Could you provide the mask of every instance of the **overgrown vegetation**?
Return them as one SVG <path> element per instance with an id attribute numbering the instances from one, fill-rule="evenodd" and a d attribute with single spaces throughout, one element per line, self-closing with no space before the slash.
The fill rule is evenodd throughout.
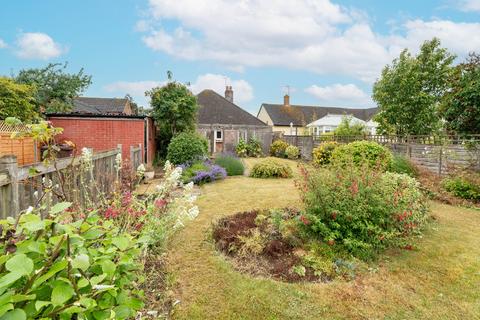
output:
<path id="1" fill-rule="evenodd" d="M 392 172 L 409 175 L 411 177 L 417 177 L 419 173 L 418 172 L 417 168 L 413 165 L 411 161 L 404 156 L 398 155 L 394 155 L 389 169 L 388 170 Z"/>
<path id="2" fill-rule="evenodd" d="M 208 144 L 207 140 L 196 133 L 184 132 L 175 136 L 171 141 L 168 146 L 167 153 L 167 160 L 177 165 L 187 163 L 198 160 L 203 158 L 207 155 L 208 151 Z"/>
<path id="3" fill-rule="evenodd" d="M 185 183 L 192 182 L 197 185 L 200 185 L 211 182 L 224 179 L 228 175 L 225 169 L 219 165 L 213 164 L 208 160 L 203 161 L 196 161 L 190 164 L 186 164 L 180 165 L 183 171 L 182 178 Z"/>
<path id="4" fill-rule="evenodd" d="M 289 145 L 285 150 L 285 154 L 288 159 L 290 159 L 294 160 L 299 158 L 300 156 L 300 151 L 298 147 L 291 145 Z"/>
<path id="5" fill-rule="evenodd" d="M 243 175 L 244 173 L 244 166 L 241 160 L 237 157 L 233 155 L 225 154 L 220 154 L 222 155 L 218 155 L 215 159 L 215 164 L 218 165 L 226 170 L 228 176 L 232 176 Z"/>
<path id="6" fill-rule="evenodd" d="M 343 136 L 360 136 L 364 135 L 368 133 L 366 125 L 360 122 L 355 122 L 352 116 L 343 116 L 341 122 L 337 128 L 332 132 L 336 135 Z"/>
<path id="7" fill-rule="evenodd" d="M 333 152 L 339 145 L 337 142 L 333 141 L 329 142 L 324 142 L 315 148 L 314 148 L 312 152 L 313 160 L 314 165 L 321 166 L 330 164 Z"/>
<path id="8" fill-rule="evenodd" d="M 273 142 L 270 147 L 270 155 L 273 156 L 283 158 L 285 157 L 285 152 L 289 144 L 283 140 L 279 139 L 274 141 Z"/>
<path id="9" fill-rule="evenodd" d="M 444 188 L 455 196 L 464 199 L 475 201 L 480 201 L 480 178 L 477 173 L 470 173 L 467 175 L 458 175 L 450 177 L 444 179 L 442 183 Z"/>
<path id="10" fill-rule="evenodd" d="M 0 77 L 0 120 L 4 120 L 11 117 L 14 117 L 22 121 L 29 122 L 34 121 L 40 117 L 39 113 L 35 104 L 34 96 L 35 94 L 35 88 L 29 85 L 17 83 L 11 79 L 3 77 Z"/>
<path id="11" fill-rule="evenodd" d="M 380 170 L 385 170 L 390 167 L 393 157 L 391 152 L 385 147 L 373 141 L 357 141 L 340 146 L 334 149 L 331 156 L 331 162 L 340 166 L 347 166 L 352 164 L 357 166 L 361 166 L 366 162 L 371 168 L 375 167 Z"/>
<path id="12" fill-rule="evenodd" d="M 263 152 L 262 151 L 262 145 L 260 141 L 253 137 L 250 137 L 247 142 L 241 138 L 235 149 L 236 154 L 240 157 L 258 157 L 262 156 Z"/>
<path id="13" fill-rule="evenodd" d="M 273 158 L 266 158 L 255 164 L 251 170 L 250 177 L 257 178 L 290 178 L 293 174 L 292 169 L 288 165 L 281 162 Z"/>

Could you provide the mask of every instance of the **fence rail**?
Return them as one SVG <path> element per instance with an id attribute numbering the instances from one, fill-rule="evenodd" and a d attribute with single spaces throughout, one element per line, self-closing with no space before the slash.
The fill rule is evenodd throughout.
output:
<path id="1" fill-rule="evenodd" d="M 324 142 L 324 141 L 351 142 L 361 140 L 374 141 L 383 144 L 387 143 L 408 144 L 414 143 L 415 144 L 438 145 L 459 144 L 463 144 L 480 142 L 480 134 L 460 135 L 409 135 L 405 136 L 399 135 L 336 135 L 332 134 L 328 135 L 312 136 L 314 140 Z"/>
<path id="2" fill-rule="evenodd" d="M 66 187 L 71 195 L 71 200 L 79 205 L 85 205 L 85 200 L 87 196 L 84 192 L 89 192 L 91 197 L 95 198 L 99 192 L 108 192 L 112 190 L 114 181 L 116 177 L 115 160 L 118 154 L 121 154 L 121 145 L 117 149 L 96 153 L 92 155 L 93 169 L 93 175 L 97 183 L 96 189 L 87 190 L 80 185 L 93 177 L 86 176 L 80 176 L 79 169 L 80 159 L 74 157 L 59 159 L 54 164 L 48 165 L 41 163 L 25 166 L 18 166 L 16 155 L 7 155 L 0 158 L 0 218 L 5 218 L 9 216 L 15 216 L 21 211 L 31 206 L 35 206 L 42 195 L 42 184 L 49 180 L 54 188 L 62 179 L 64 183 L 68 179 L 69 183 Z M 52 205 L 59 199 L 53 198 Z"/>

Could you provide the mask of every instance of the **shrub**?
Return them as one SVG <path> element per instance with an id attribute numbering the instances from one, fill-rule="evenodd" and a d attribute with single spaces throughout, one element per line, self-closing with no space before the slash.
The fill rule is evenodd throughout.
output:
<path id="1" fill-rule="evenodd" d="M 228 155 L 219 155 L 215 160 L 215 164 L 216 164 L 222 167 L 226 170 L 228 176 L 243 175 L 244 171 L 244 166 L 241 160 L 234 156 Z"/>
<path id="2" fill-rule="evenodd" d="M 333 141 L 329 142 L 327 142 L 321 143 L 318 147 L 314 148 L 312 153 L 313 157 L 313 163 L 316 165 L 326 165 L 330 164 L 331 159 L 333 151 L 339 146 L 337 142 Z"/>
<path id="3" fill-rule="evenodd" d="M 289 178 L 293 176 L 292 169 L 286 164 L 284 164 L 272 158 L 267 158 L 255 164 L 251 170 L 250 177 L 259 178 Z"/>
<path id="4" fill-rule="evenodd" d="M 176 165 L 189 162 L 194 161 L 206 156 L 208 152 L 208 143 L 206 139 L 195 133 L 189 133 L 185 132 L 179 134 L 172 139 L 168 146 L 167 153 L 167 160 Z"/>
<path id="5" fill-rule="evenodd" d="M 288 159 L 298 159 L 300 155 L 300 152 L 298 147 L 291 145 L 290 145 L 286 148 L 285 152 L 285 156 L 286 155 Z"/>
<path id="6" fill-rule="evenodd" d="M 406 174 L 412 177 L 417 177 L 418 175 L 418 171 L 414 165 L 412 164 L 410 160 L 403 156 L 399 155 L 394 155 L 390 166 L 389 171 L 399 173 Z"/>
<path id="7" fill-rule="evenodd" d="M 303 180 L 296 185 L 301 189 L 305 210 L 305 218 L 301 221 L 306 230 L 315 237 L 319 237 L 329 245 L 334 246 L 340 251 L 344 250 L 361 259 L 367 259 L 372 257 L 380 250 L 390 246 L 404 247 L 408 240 L 408 236 L 419 230 L 426 220 L 427 216 L 426 200 L 420 190 L 418 182 L 413 178 L 403 174 L 378 172 L 365 164 L 361 167 L 337 168 L 333 170 L 322 169 L 314 171 L 308 171 L 302 169 Z"/>
<path id="8" fill-rule="evenodd" d="M 385 147 L 375 142 L 369 141 L 357 141 L 344 145 L 342 145 L 335 149 L 332 154 L 331 162 L 344 166 L 353 164 L 361 167 L 363 163 L 367 163 L 371 167 L 376 167 L 380 169 L 385 170 L 390 167 L 392 160 L 392 153 Z"/>
<path id="9" fill-rule="evenodd" d="M 183 169 L 182 179 L 185 183 L 192 182 L 195 184 L 199 185 L 223 179 L 227 176 L 227 172 L 223 167 L 213 164 L 208 161 L 202 162 L 196 162 L 189 166 L 187 165 L 183 165 L 184 171 Z"/>
<path id="10" fill-rule="evenodd" d="M 240 157 L 258 157 L 262 156 L 262 146 L 259 140 L 256 139 L 252 137 L 248 139 L 248 144 L 245 140 L 241 139 L 240 140 L 235 149 L 236 150 L 236 154 Z"/>
<path id="11" fill-rule="evenodd" d="M 276 140 L 271 144 L 270 149 L 270 155 L 272 156 L 284 158 L 286 156 L 285 153 L 286 150 L 289 145 L 288 143 L 282 140 Z"/>
<path id="12" fill-rule="evenodd" d="M 469 179 L 463 176 L 454 177 L 448 178 L 443 181 L 443 186 L 447 191 L 452 193 L 454 196 L 465 199 L 469 200 L 480 201 L 480 184 L 476 183 L 473 179 Z"/>

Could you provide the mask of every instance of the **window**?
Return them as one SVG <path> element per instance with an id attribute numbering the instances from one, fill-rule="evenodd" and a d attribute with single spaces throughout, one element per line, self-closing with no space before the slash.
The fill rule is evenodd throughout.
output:
<path id="1" fill-rule="evenodd" d="M 328 126 L 325 126 L 324 129 L 324 133 L 328 133 L 332 131 L 332 128 Z"/>
<path id="2" fill-rule="evenodd" d="M 223 132 L 220 130 L 215 130 L 215 141 L 223 141 Z"/>
<path id="3" fill-rule="evenodd" d="M 247 141 L 247 131 L 245 130 L 239 130 L 238 133 L 238 141 L 242 140 Z"/>

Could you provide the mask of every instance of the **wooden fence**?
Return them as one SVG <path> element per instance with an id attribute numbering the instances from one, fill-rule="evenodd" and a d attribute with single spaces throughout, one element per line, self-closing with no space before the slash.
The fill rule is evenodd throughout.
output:
<path id="1" fill-rule="evenodd" d="M 23 132 L 29 129 L 24 125 L 7 125 L 4 121 L 0 121 L 0 157 L 4 155 L 10 155 L 12 154 L 17 156 L 17 160 L 20 165 L 25 165 L 35 163 L 38 159 L 38 150 L 33 138 L 29 137 L 25 137 L 17 139 L 11 139 L 12 133 L 17 132 Z"/>
<path id="2" fill-rule="evenodd" d="M 343 136 L 328 135 L 324 136 L 284 136 L 281 138 L 289 143 L 299 147 L 303 159 L 311 159 L 313 149 L 321 143 L 331 141 L 335 141 L 339 143 L 346 143 L 363 140 L 376 142 L 386 146 L 391 149 L 393 153 L 403 155 L 419 166 L 441 175 L 447 174 L 450 169 L 455 168 L 470 168 L 476 170 L 480 170 L 480 135 L 458 136 L 389 136 L 375 135 L 353 136 Z"/>
<path id="3" fill-rule="evenodd" d="M 142 164 L 143 163 L 142 158 L 142 145 L 140 144 L 137 146 L 130 146 L 130 160 L 132 165 L 132 169 L 135 170 L 137 170 L 141 163 Z"/>
<path id="4" fill-rule="evenodd" d="M 85 207 L 87 198 L 94 201 L 103 193 L 112 192 L 116 176 L 115 159 L 121 152 L 121 145 L 118 149 L 96 153 L 92 155 L 93 170 L 92 168 L 93 177 L 89 173 L 79 170 L 80 159 L 75 157 L 59 159 L 53 164 L 47 166 L 42 163 L 25 166 L 19 166 L 16 155 L 7 155 L 0 158 L 0 218 L 4 219 L 8 216 L 16 216 L 20 211 L 36 205 L 43 196 L 42 191 L 42 185 L 50 184 L 53 189 L 62 187 L 68 189 L 63 191 L 69 195 L 69 200 L 78 205 Z M 53 195 L 50 205 L 60 200 Z M 96 184 L 89 183 L 93 178 L 95 179 Z M 60 181 L 69 182 L 60 184 Z"/>

